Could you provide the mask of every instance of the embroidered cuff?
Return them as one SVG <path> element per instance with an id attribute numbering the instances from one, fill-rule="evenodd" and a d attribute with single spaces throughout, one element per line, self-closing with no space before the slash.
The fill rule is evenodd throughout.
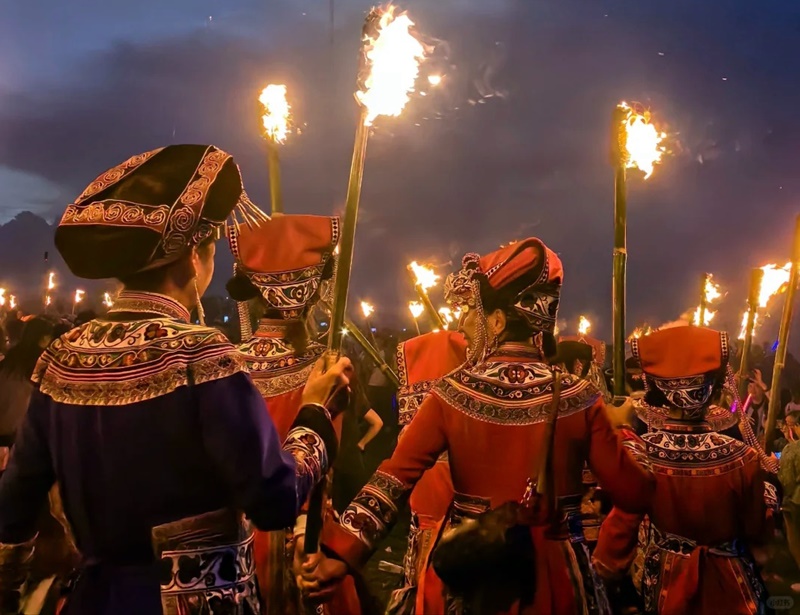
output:
<path id="1" fill-rule="evenodd" d="M 373 550 L 369 548 L 351 532 L 332 519 L 326 519 L 323 526 L 321 541 L 322 550 L 343 561 L 353 570 L 360 570 L 368 562 Z"/>
<path id="2" fill-rule="evenodd" d="M 324 470 L 325 473 L 328 468 L 332 466 L 337 455 L 338 449 L 338 442 L 329 413 L 323 406 L 316 404 L 307 404 L 302 407 L 295 420 L 292 426 L 292 431 L 297 428 L 304 428 L 312 431 L 318 435 L 324 445 L 329 463 Z"/>

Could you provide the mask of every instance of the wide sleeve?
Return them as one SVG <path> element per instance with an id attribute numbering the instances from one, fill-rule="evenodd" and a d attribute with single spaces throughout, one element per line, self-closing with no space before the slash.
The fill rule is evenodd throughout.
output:
<path id="1" fill-rule="evenodd" d="M 360 569 L 367 561 L 378 544 L 389 532 L 397 519 L 399 509 L 408 497 L 413 487 L 425 471 L 433 466 L 442 452 L 447 448 L 443 402 L 436 395 L 428 395 L 400 440 L 391 458 L 383 462 L 376 472 L 343 513 L 338 524 L 327 520 L 323 528 L 322 546 L 343 560 L 353 569 Z"/>
<path id="2" fill-rule="evenodd" d="M 590 439 L 589 446 L 589 465 L 601 486 L 610 496 L 615 506 L 630 512 L 645 512 L 650 503 L 655 487 L 655 478 L 642 440 L 629 428 L 616 429 L 610 424 L 603 402 L 599 401 L 587 411 L 588 430 Z"/>
<path id="3" fill-rule="evenodd" d="M 606 581 L 617 581 L 626 575 L 636 556 L 638 542 L 639 528 L 644 515 L 640 513 L 628 513 L 618 508 L 614 507 L 601 525 L 597 544 L 593 554 L 593 563 L 598 574 Z"/>
<path id="4" fill-rule="evenodd" d="M 325 431 L 324 420 L 317 426 L 311 421 L 290 431 L 285 448 L 280 442 L 274 424 L 268 413 L 263 399 L 247 373 L 239 373 L 196 386 L 203 442 L 206 449 L 222 477 L 230 487 L 235 506 L 243 510 L 258 528 L 264 530 L 280 529 L 292 525 L 312 486 L 322 477 L 329 467 L 327 446 L 318 431 Z"/>

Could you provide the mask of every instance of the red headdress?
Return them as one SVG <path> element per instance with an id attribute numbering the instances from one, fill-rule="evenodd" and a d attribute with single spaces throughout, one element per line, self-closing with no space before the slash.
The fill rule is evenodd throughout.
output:
<path id="1" fill-rule="evenodd" d="M 507 301 L 507 307 L 511 307 L 525 319 L 534 330 L 554 333 L 563 275 L 562 264 L 558 256 L 538 239 L 530 238 L 509 245 L 482 257 L 473 253 L 465 255 L 462 261 L 462 269 L 457 273 L 449 275 L 445 283 L 445 292 L 448 302 L 470 308 L 482 308 L 480 293 L 481 277 L 489 287 Z"/>
<path id="2" fill-rule="evenodd" d="M 339 238 L 339 219 L 335 217 L 304 215 L 281 215 L 251 227 L 229 228 L 229 240 L 236 262 L 237 276 L 245 276 L 272 309 L 279 311 L 285 319 L 295 319 L 301 317 L 309 305 L 318 300 L 320 283 L 324 278 L 332 276 L 333 270 L 331 259 Z M 251 298 L 232 291 L 233 298 L 241 301 Z"/>
<path id="3" fill-rule="evenodd" d="M 724 409 L 715 407 L 709 408 L 710 400 L 716 384 L 724 374 L 729 358 L 729 346 L 727 333 L 701 327 L 681 326 L 661 330 L 631 341 L 633 354 L 641 364 L 646 388 L 654 387 L 659 390 L 670 407 L 682 410 L 685 418 L 696 420 L 704 418 L 714 423 L 714 428 L 723 429 L 735 423 L 735 415 Z"/>

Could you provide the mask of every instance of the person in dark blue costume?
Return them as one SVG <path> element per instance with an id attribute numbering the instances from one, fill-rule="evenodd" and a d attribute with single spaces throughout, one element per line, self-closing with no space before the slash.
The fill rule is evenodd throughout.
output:
<path id="1" fill-rule="evenodd" d="M 300 412 L 283 444 L 239 353 L 219 331 L 191 322 L 190 311 L 196 308 L 202 321 L 200 299 L 213 274 L 215 241 L 229 216 L 244 218 L 249 224 L 265 217 L 244 194 L 239 171 L 231 156 L 213 145 L 174 145 L 135 156 L 97 178 L 66 210 L 56 231 L 56 245 L 73 274 L 85 279 L 118 279 L 124 288 L 106 317 L 89 321 L 54 341 L 42 356 L 33 374 L 35 389 L 0 488 L 0 613 L 15 612 L 32 552 L 36 520 L 54 484 L 59 486 L 66 519 L 84 561 L 61 614 L 107 614 L 254 615 L 260 611 L 253 557 L 253 526 L 266 531 L 291 526 L 311 489 L 332 464 L 337 445 L 327 401 L 346 384 L 352 368 L 346 358 L 331 366 L 321 359 L 308 378 Z"/>

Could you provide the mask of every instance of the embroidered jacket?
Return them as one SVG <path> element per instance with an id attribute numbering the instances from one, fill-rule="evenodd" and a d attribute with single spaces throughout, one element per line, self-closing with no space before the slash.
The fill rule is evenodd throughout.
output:
<path id="1" fill-rule="evenodd" d="M 301 354 L 295 351 L 289 344 L 285 336 L 289 323 L 284 320 L 271 320 L 263 319 L 252 337 L 239 346 L 254 383 L 256 387 L 267 402 L 267 406 L 280 438 L 285 437 L 300 409 L 302 391 L 315 362 L 325 353 L 325 346 L 315 341 L 310 341 L 305 351 Z"/>
<path id="2" fill-rule="evenodd" d="M 627 572 L 639 552 L 642 559 L 633 578 L 643 594 L 646 612 L 654 614 L 764 613 L 766 596 L 747 546 L 766 538 L 770 518 L 777 505 L 776 490 L 765 481 L 756 451 L 739 441 L 716 432 L 706 423 L 685 423 L 666 421 L 662 429 L 643 436 L 656 478 L 655 495 L 645 514 L 630 514 L 614 508 L 602 526 L 594 558 L 599 574 L 613 580 Z"/>
<path id="3" fill-rule="evenodd" d="M 447 450 L 459 514 L 474 515 L 509 501 L 520 501 L 535 466 L 545 430 L 545 422 L 552 399 L 553 374 L 532 346 L 505 343 L 484 365 L 463 369 L 441 380 L 422 404 L 390 460 L 386 460 L 342 516 L 340 525 L 327 524 L 323 544 L 356 569 L 361 567 L 396 520 L 399 507 L 425 470 L 432 466 L 443 451 Z M 612 429 L 597 390 L 587 381 L 564 375 L 557 426 L 554 462 L 555 487 L 558 497 L 576 496 L 580 501 L 583 463 L 587 460 L 600 481 L 618 503 L 628 509 L 641 510 L 647 503 L 653 475 L 633 458 L 644 458 L 644 452 L 635 436 L 626 432 L 623 438 Z M 560 541 L 545 540 L 543 528 L 531 528 L 537 551 L 536 582 L 535 604 L 523 612 L 575 613 L 583 611 L 583 591 L 578 592 L 574 583 L 581 584 L 581 574 Z M 422 612 L 444 612 L 442 585 L 429 567 Z"/>
<path id="4" fill-rule="evenodd" d="M 41 358 L 34 375 L 35 389 L 0 489 L 0 574 L 10 560 L 23 561 L 17 546 L 32 538 L 36 518 L 52 484 L 58 481 L 67 518 L 86 566 L 64 612 L 148 613 L 179 610 L 188 614 L 206 612 L 210 601 L 233 614 L 257 613 L 258 605 L 252 568 L 252 529 L 234 511 L 242 511 L 255 526 L 265 529 L 291 526 L 312 485 L 326 472 L 336 445 L 329 419 L 315 408 L 303 410 L 283 447 L 242 357 L 217 330 L 189 324 L 189 312 L 174 300 L 160 295 L 123 292 L 107 319 L 94 320 L 54 341 Z M 197 530 L 198 518 L 210 520 L 219 531 L 208 529 L 222 544 L 203 538 L 201 532 L 181 536 L 181 519 L 189 518 Z"/>

